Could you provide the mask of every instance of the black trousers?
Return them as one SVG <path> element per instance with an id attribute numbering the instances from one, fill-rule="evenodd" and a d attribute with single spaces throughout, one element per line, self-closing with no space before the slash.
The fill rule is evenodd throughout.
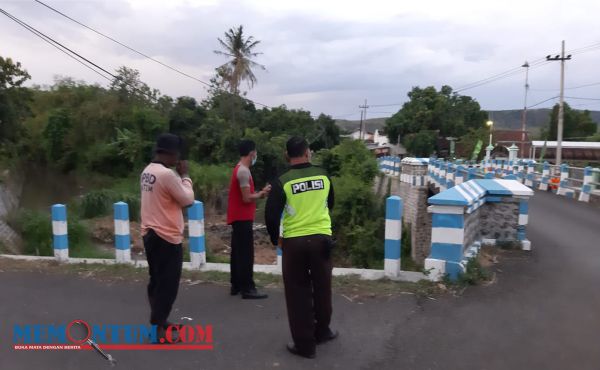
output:
<path id="1" fill-rule="evenodd" d="M 311 235 L 302 237 L 284 238 L 282 246 L 282 269 L 290 330 L 296 347 L 303 352 L 314 352 L 317 338 L 321 339 L 329 334 L 332 311 L 331 283 L 332 277 L 331 242 L 330 236 L 322 235 Z"/>
<path id="2" fill-rule="evenodd" d="M 149 267 L 149 283 L 147 287 L 147 292 L 151 310 L 150 321 L 152 325 L 164 326 L 167 322 L 168 317 L 177 296 L 181 274 L 183 258 L 182 245 L 169 243 L 156 234 L 152 229 L 143 238 L 146 255 Z"/>
<path id="3" fill-rule="evenodd" d="M 255 284 L 253 280 L 254 250 L 253 229 L 253 221 L 235 221 L 232 225 L 231 251 L 230 262 L 231 287 L 235 290 L 239 290 L 243 292 L 255 289 Z"/>

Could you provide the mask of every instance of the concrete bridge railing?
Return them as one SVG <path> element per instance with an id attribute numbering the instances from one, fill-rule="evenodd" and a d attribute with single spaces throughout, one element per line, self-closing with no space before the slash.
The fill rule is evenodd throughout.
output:
<path id="1" fill-rule="evenodd" d="M 589 202 L 592 197 L 597 196 L 600 203 L 600 169 L 590 167 L 582 168 L 570 166 L 566 164 L 559 166 L 550 165 L 547 161 L 538 166 L 534 161 L 518 160 L 514 161 L 498 160 L 483 161 L 478 163 L 468 162 L 447 162 L 441 159 L 430 159 L 428 166 L 428 181 L 433 184 L 442 191 L 469 180 L 480 178 L 485 178 L 489 179 L 500 178 L 516 180 L 531 188 L 538 189 L 544 191 L 550 190 L 559 195 L 570 197 L 580 201 Z"/>
<path id="2" fill-rule="evenodd" d="M 68 221 L 66 205 L 56 204 L 51 207 L 54 257 L 57 261 L 69 263 L 112 263 L 131 264 L 137 266 L 145 266 L 147 262 L 131 260 L 131 242 L 128 203 L 118 202 L 113 205 L 114 211 L 115 259 L 97 259 L 73 258 L 69 256 Z M 402 215 L 403 208 L 402 199 L 397 196 L 390 196 L 386 201 L 385 238 L 384 247 L 384 269 L 338 268 L 333 269 L 333 275 L 357 275 L 365 279 L 380 279 L 386 277 L 393 280 L 411 281 L 415 282 L 427 278 L 424 273 L 413 271 L 402 271 L 401 264 Z M 187 232 L 190 254 L 190 262 L 184 262 L 183 268 L 192 270 L 215 271 L 228 272 L 230 264 L 224 263 L 208 263 L 206 257 L 206 253 L 203 202 L 195 201 L 193 205 L 187 209 Z M 254 271 L 266 273 L 281 274 L 282 258 L 282 250 L 277 247 L 277 265 L 254 265 Z M 51 257 L 8 255 L 1 255 L 4 257 L 26 259 L 47 259 Z"/>
<path id="3" fill-rule="evenodd" d="M 502 242 L 518 243 L 525 250 L 530 250 L 531 244 L 526 237 L 526 228 L 528 221 L 528 199 L 534 194 L 532 190 L 516 180 L 496 179 L 473 179 L 455 186 L 429 198 L 429 210 L 432 215 L 431 244 L 430 255 L 425 261 L 425 270 L 430 271 L 431 280 L 439 280 L 447 274 L 451 279 L 455 279 L 465 271 L 468 260 L 476 257 L 482 244 L 496 244 Z"/>

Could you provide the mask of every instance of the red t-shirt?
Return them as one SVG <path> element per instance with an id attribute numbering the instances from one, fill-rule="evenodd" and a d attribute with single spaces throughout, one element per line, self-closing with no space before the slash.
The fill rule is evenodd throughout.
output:
<path id="1" fill-rule="evenodd" d="M 231 177 L 228 200 L 227 223 L 230 224 L 236 221 L 254 221 L 256 206 L 256 202 L 244 203 L 241 190 L 241 186 L 248 186 L 251 194 L 254 194 L 254 185 L 252 177 L 248 168 L 239 163 L 238 163 L 234 169 Z"/>

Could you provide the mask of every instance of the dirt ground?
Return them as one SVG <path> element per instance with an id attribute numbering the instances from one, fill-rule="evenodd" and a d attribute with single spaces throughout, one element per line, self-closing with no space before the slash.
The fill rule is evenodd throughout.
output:
<path id="1" fill-rule="evenodd" d="M 231 227 L 226 224 L 224 215 L 207 214 L 205 221 L 206 247 L 210 255 L 215 256 L 217 259 L 222 260 L 229 257 L 231 249 Z M 271 243 L 264 224 L 254 223 L 255 255 L 255 264 L 276 264 L 276 249 Z M 114 222 L 112 217 L 108 216 L 92 220 L 90 229 L 92 237 L 95 244 L 102 248 L 111 248 L 114 244 Z M 144 252 L 139 222 L 130 222 L 132 249 L 132 253 L 142 255 Z M 187 247 L 187 242 L 183 244 Z"/>

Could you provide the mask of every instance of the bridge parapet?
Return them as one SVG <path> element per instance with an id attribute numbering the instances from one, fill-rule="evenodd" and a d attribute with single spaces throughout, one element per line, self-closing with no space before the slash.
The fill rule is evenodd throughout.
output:
<path id="1" fill-rule="evenodd" d="M 534 194 L 531 189 L 515 180 L 497 179 L 477 179 L 465 182 L 429 198 L 429 211 L 432 215 L 431 250 L 429 257 L 425 261 L 425 269 L 430 271 L 430 278 L 437 281 L 447 274 L 452 279 L 456 279 L 460 273 L 464 273 L 469 259 L 476 257 L 482 244 L 495 244 L 499 242 L 518 242 L 524 250 L 530 250 L 531 244 L 526 238 L 526 226 L 528 222 L 528 199 Z"/>

